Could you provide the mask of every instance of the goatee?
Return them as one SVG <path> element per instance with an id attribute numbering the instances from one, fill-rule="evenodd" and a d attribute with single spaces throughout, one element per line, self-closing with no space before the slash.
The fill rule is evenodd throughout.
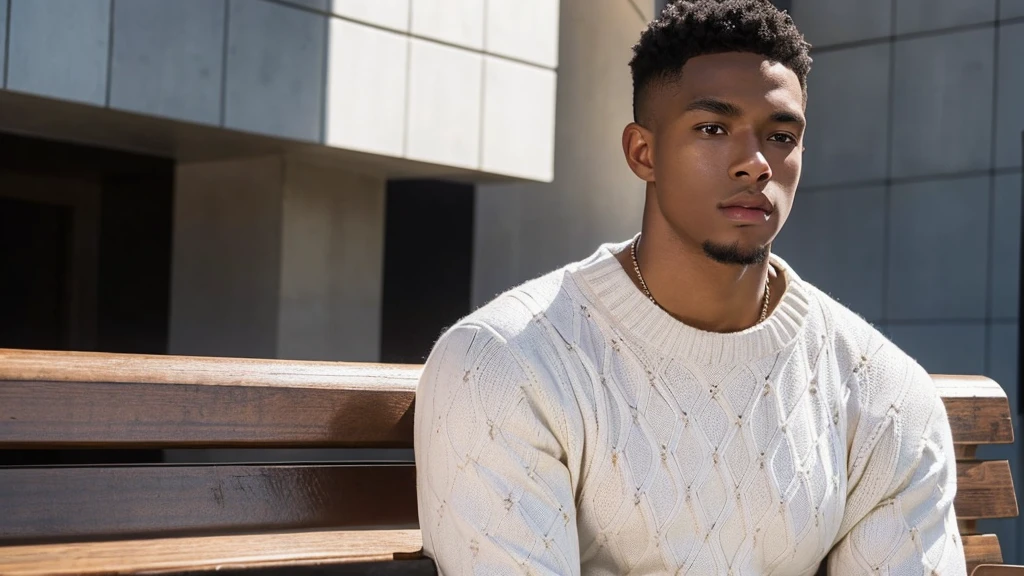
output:
<path id="1" fill-rule="evenodd" d="M 729 245 L 717 244 L 710 241 L 705 241 L 702 245 L 703 250 L 708 257 L 719 263 L 746 266 L 754 265 L 763 263 L 767 257 L 769 252 L 769 246 L 767 245 L 744 250 L 740 246 L 738 242 Z"/>

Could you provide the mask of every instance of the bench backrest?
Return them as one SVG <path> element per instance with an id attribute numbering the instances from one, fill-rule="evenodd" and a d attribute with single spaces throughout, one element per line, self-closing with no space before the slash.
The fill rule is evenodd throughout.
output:
<path id="1" fill-rule="evenodd" d="M 0 350 L 0 449 L 193 448 L 412 448 L 413 396 L 421 367 L 388 365 Z M 415 473 L 412 464 L 386 463 L 256 464 L 223 465 L 153 465 L 0 467 L 0 544 L 161 536 L 248 533 L 265 531 L 354 528 L 412 528 L 416 526 Z M 969 564 L 1002 562 L 997 536 L 977 533 L 977 519 L 1015 517 L 1018 513 L 1008 462 L 974 460 L 978 445 L 1014 442 L 1007 396 L 995 382 L 981 377 L 934 376 L 950 417 L 958 459 L 958 494 L 955 502 Z"/>
<path id="2" fill-rule="evenodd" d="M 330 363 L 16 351 L 0 351 L 0 449 L 185 448 L 411 448 L 414 393 L 419 367 Z M 288 529 L 417 526 L 413 464 L 278 464 L 255 463 L 227 465 L 51 466 L 0 468 L 0 501 L 7 512 L 0 515 L 0 542 L 263 531 Z"/>
<path id="3" fill-rule="evenodd" d="M 977 520 L 1017 517 L 1018 509 L 1009 463 L 1005 460 L 982 461 L 976 459 L 977 447 L 989 444 L 1008 444 L 1014 441 L 1013 429 L 1008 401 L 1004 391 L 996 382 L 984 377 L 956 376 L 932 376 L 946 406 L 955 445 L 957 464 L 958 492 L 954 502 L 968 566 L 968 573 L 979 564 L 1002 563 L 1001 549 L 996 535 L 978 533 Z"/>

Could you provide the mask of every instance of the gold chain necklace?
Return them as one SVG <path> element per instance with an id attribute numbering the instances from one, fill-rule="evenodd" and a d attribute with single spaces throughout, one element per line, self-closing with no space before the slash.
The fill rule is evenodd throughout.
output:
<path id="1" fill-rule="evenodd" d="M 632 261 L 635 272 L 644 293 L 650 300 L 654 304 L 661 307 L 655 299 L 648 288 L 640 270 L 636 254 L 637 247 L 641 236 L 638 234 L 631 244 L 630 248 Z M 765 284 L 764 299 L 761 314 L 758 323 L 764 322 L 767 317 L 770 303 L 770 275 Z"/>

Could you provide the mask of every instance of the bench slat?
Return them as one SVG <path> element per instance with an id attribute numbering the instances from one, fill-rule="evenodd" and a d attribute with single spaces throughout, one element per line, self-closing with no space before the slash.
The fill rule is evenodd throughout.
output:
<path id="1" fill-rule="evenodd" d="M 0 519 L 0 539 L 154 533 L 164 530 L 274 529 L 416 524 L 415 471 L 412 465 L 370 466 L 348 465 L 256 465 L 252 466 L 130 466 L 108 467 L 37 467 L 0 469 L 0 501 L 10 503 L 10 512 Z M 958 492 L 955 504 L 959 520 L 1014 517 L 1018 513 L 1008 461 L 963 461 L 958 463 Z M 376 495 L 389 493 L 390 497 L 382 501 Z M 74 516 L 64 513 L 75 509 Z"/>
<path id="2" fill-rule="evenodd" d="M 418 366 L 322 362 L 10 350 L 0 349 L 0 448 L 54 448 L 269 447 L 412 448 L 414 390 L 421 370 Z"/>
<path id="3" fill-rule="evenodd" d="M 1018 508 L 1008 461 L 957 461 L 957 493 L 954 505 L 958 520 L 964 521 L 987 518 L 1009 518 L 1018 516 Z"/>
<path id="4" fill-rule="evenodd" d="M 102 446 L 107 448 L 182 447 L 347 447 L 411 448 L 415 389 L 421 366 L 346 363 L 10 350 L 0 350 L 0 448 L 66 448 Z M 986 377 L 933 376 L 945 404 L 956 444 L 1010 443 L 1014 440 L 1007 397 L 999 385 Z"/>
<path id="5" fill-rule="evenodd" d="M 932 375 L 933 380 L 946 408 L 955 444 L 983 444 L 1012 443 L 1014 439 L 1010 408 L 1006 394 L 997 382 L 985 377 L 973 376 Z"/>
<path id="6" fill-rule="evenodd" d="M 414 365 L 207 357 L 26 350 L 0 348 L 0 380 L 103 382 L 257 386 L 334 387 L 340 383 L 370 389 L 407 389 L 410 382 L 415 385 L 422 367 Z"/>
<path id="7" fill-rule="evenodd" d="M 966 535 L 962 537 L 966 561 L 968 568 L 968 575 L 978 564 L 999 564 L 1003 561 L 998 537 L 994 534 L 985 534 L 983 535 Z"/>
<path id="8" fill-rule="evenodd" d="M 420 555 L 421 539 L 419 530 L 375 530 L 371 531 L 329 531 L 273 533 L 242 535 L 153 539 L 144 540 L 15 546 L 0 547 L 0 574 L 21 576 L 79 574 L 96 574 L 189 571 L 228 569 L 283 567 L 374 562 L 392 562 L 397 570 L 382 573 L 428 575 L 436 574 L 433 563 Z M 350 573 L 335 567 L 330 573 L 345 574 Z M 379 573 L 381 566 L 376 566 L 373 573 Z"/>
<path id="9" fill-rule="evenodd" d="M 346 388 L 343 381 L 333 388 L 315 388 L 259 385 L 200 385 L 186 384 L 4 381 L 0 387 L 0 448 L 151 447 L 344 447 L 411 448 L 415 381 L 409 383 L 406 390 L 374 390 Z M 1013 430 L 1006 396 L 978 398 L 946 396 L 944 400 L 956 444 L 1013 443 Z"/>
<path id="10" fill-rule="evenodd" d="M 247 465 L 0 468 L 0 500 L 5 510 L 0 516 L 0 542 L 13 543 L 59 539 L 243 532 L 319 528 L 385 527 L 394 528 L 417 526 L 414 466 L 405 465 Z"/>
<path id="11" fill-rule="evenodd" d="M 420 366 L 321 362 L 8 350 L 0 349 L 0 448 L 147 447 L 412 447 L 413 402 Z M 1007 397 L 998 384 L 988 378 L 938 375 L 932 376 L 945 403 L 956 444 L 1011 443 L 1014 437 Z"/>
<path id="12" fill-rule="evenodd" d="M 0 573 L 13 575 L 127 573 L 150 571 L 184 570 L 195 571 L 218 567 L 217 574 L 230 574 L 237 569 L 262 574 L 275 568 L 282 569 L 281 573 L 296 572 L 298 567 L 324 564 L 333 565 L 329 573 L 337 575 L 349 574 L 338 565 L 353 562 L 388 562 L 396 555 L 406 559 L 389 563 L 396 568 L 393 574 L 432 575 L 437 571 L 428 559 L 419 560 L 420 535 L 418 530 L 395 530 L 391 531 L 328 531 L 191 538 L 175 538 L 129 541 L 0 547 Z M 978 564 L 1002 563 L 1002 557 L 997 537 L 993 534 L 964 536 L 963 541 L 969 573 Z M 380 563 L 374 566 L 374 574 L 388 574 Z M 365 565 L 352 568 L 365 569 Z"/>
<path id="13" fill-rule="evenodd" d="M 72 448 L 95 447 L 113 448 L 208 447 L 339 447 L 412 448 L 413 391 L 349 389 L 340 384 L 335 388 L 302 388 L 261 386 L 125 383 L 0 381 L 0 448 Z"/>

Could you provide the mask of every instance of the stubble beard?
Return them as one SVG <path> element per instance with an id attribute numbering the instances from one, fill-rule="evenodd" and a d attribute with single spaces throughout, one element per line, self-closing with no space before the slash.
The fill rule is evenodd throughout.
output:
<path id="1" fill-rule="evenodd" d="M 749 266 L 763 263 L 766 259 L 770 249 L 770 245 L 765 245 L 749 249 L 745 249 L 741 248 L 739 242 L 728 244 L 718 244 L 708 240 L 702 244 L 702 248 L 706 256 L 716 262 L 724 264 L 744 266 Z"/>

